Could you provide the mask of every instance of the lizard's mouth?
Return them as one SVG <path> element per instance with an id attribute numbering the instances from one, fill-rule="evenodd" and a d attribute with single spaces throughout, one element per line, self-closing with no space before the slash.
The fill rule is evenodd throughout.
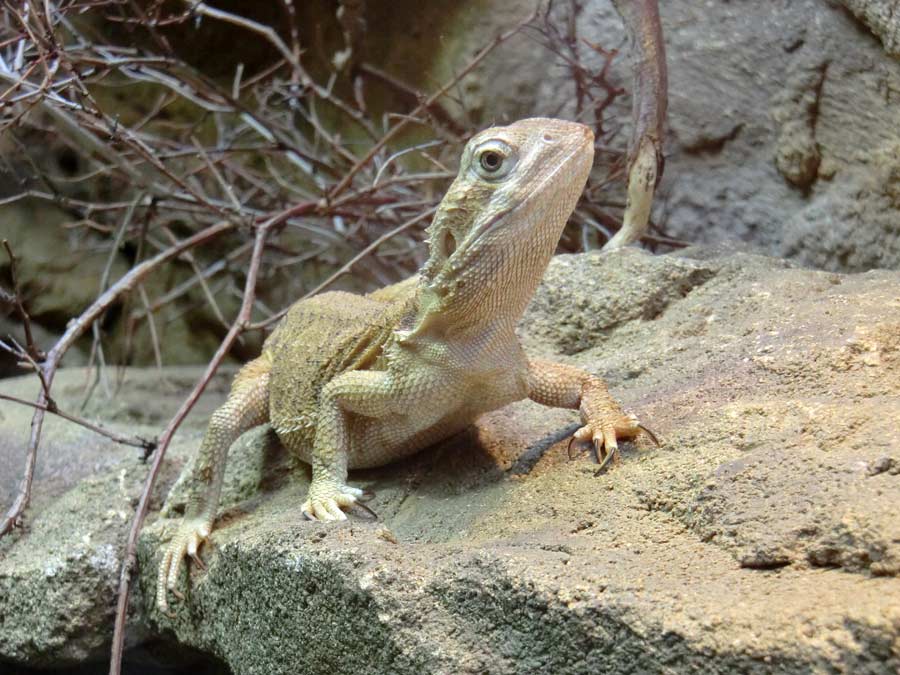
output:
<path id="1" fill-rule="evenodd" d="M 510 207 L 502 210 L 496 213 L 489 219 L 477 227 L 477 228 L 473 233 L 471 240 L 473 243 L 480 239 L 484 234 L 491 230 L 508 215 L 514 212 L 522 205 L 521 204 L 514 207 Z"/>

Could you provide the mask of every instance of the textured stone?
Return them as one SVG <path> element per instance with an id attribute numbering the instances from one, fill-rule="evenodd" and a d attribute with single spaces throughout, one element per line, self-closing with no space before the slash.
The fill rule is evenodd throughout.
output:
<path id="1" fill-rule="evenodd" d="M 831 190 L 791 217 L 786 224 L 780 247 L 781 254 L 810 266 L 835 270 L 842 269 L 864 269 L 868 267 L 897 268 L 899 263 L 893 237 L 900 231 L 900 141 L 874 154 L 871 158 L 866 172 L 857 172 L 835 181 Z"/>
<path id="2" fill-rule="evenodd" d="M 45 417 L 31 506 L 26 513 L 26 527 L 0 540 L 0 673 L 6 660 L 41 667 L 57 667 L 100 657 L 107 654 L 124 543 L 148 467 L 141 459 L 141 449 L 120 445 L 52 415 Z M 124 434 L 153 438 L 173 413 L 199 371 L 186 373 L 169 370 L 163 378 L 155 370 L 130 369 L 117 392 L 115 381 L 107 384 L 114 393 L 107 397 L 101 384 L 83 409 L 79 410 L 91 377 L 82 369 L 62 370 L 54 381 L 53 394 L 59 407 Z M 32 409 L 0 400 L 0 507 L 5 511 L 19 488 Z M 203 398 L 172 446 L 162 482 L 165 487 L 173 481 L 186 451 L 194 448 L 210 410 L 209 402 L 223 395 L 222 382 L 216 380 L 211 397 Z M 40 388 L 34 375 L 2 380 L 3 393 L 32 401 Z M 129 641 L 143 640 L 147 633 L 135 622 L 130 622 Z M 155 508 L 162 502 L 157 495 Z"/>
<path id="3" fill-rule="evenodd" d="M 896 53 L 897 3 L 890 0 L 847 0 L 846 4 L 881 36 L 885 46 L 838 3 L 819 0 L 778 0 L 764 3 L 674 0 L 660 3 L 669 69 L 669 117 L 665 173 L 653 215 L 669 235 L 691 242 L 742 244 L 773 255 L 786 255 L 802 263 L 836 271 L 862 271 L 876 267 L 900 269 L 900 207 L 888 201 L 859 196 L 846 186 L 868 185 L 882 174 L 878 158 L 900 142 L 900 61 L 884 51 Z M 453 13 L 437 8 L 398 13 L 385 2 L 368 2 L 370 27 L 368 59 L 426 91 L 451 77 L 465 57 L 533 8 L 531 0 L 503 1 L 480 0 L 455 4 Z M 577 93 L 570 69 L 536 45 L 533 31 L 507 42 L 461 85 L 459 98 L 476 121 L 498 123 L 533 115 L 573 115 Z M 576 23 L 581 38 L 612 49 L 624 44 L 622 25 L 609 0 L 586 1 Z M 609 143 L 622 148 L 628 137 L 630 106 L 625 96 L 609 112 L 608 128 L 623 127 Z M 630 67 L 624 55 L 613 62 L 611 81 L 630 90 Z M 584 42 L 576 46 L 585 64 L 599 68 L 599 57 Z M 625 186 L 616 185 L 609 199 L 621 201 Z M 554 3 L 556 17 L 563 16 L 569 3 Z M 429 55 L 424 61 L 409 54 Z"/>
<path id="4" fill-rule="evenodd" d="M 163 634 L 225 660 L 236 674 L 273 672 L 462 673 L 724 672 L 795 673 L 814 671 L 893 672 L 900 652 L 900 534 L 894 508 L 900 497 L 900 376 L 900 279 L 895 271 L 845 275 L 797 269 L 780 260 L 694 248 L 677 255 L 654 257 L 638 251 L 556 257 L 521 325 L 529 350 L 576 363 L 607 377 L 614 393 L 661 436 L 663 448 L 644 440 L 624 448 L 621 461 L 599 477 L 586 456 L 568 462 L 566 447 L 578 415 L 522 402 L 484 417 L 473 430 L 397 465 L 351 474 L 352 483 L 374 490 L 378 523 L 359 513 L 345 524 L 309 523 L 299 513 L 309 470 L 292 464 L 265 429 L 246 434 L 233 450 L 216 529 L 202 553 L 209 570 L 184 574 L 174 620 L 155 611 L 155 583 L 160 541 L 177 522 L 157 515 L 158 499 L 141 543 L 131 640 Z M 0 543 L 0 660 L 54 667 L 95 652 L 109 635 L 115 576 L 129 508 L 145 471 L 130 449 L 112 448 L 95 474 L 88 459 L 74 462 L 71 480 L 54 483 L 40 475 L 28 530 Z M 114 406 L 106 406 L 108 425 L 132 431 L 161 427 L 194 375 L 132 371 Z M 164 466 L 160 494 L 168 490 L 198 444 L 202 424 L 224 392 L 224 377 L 180 435 Z M 65 425 L 49 428 L 40 467 L 97 442 Z M 3 441 L 10 447 L 25 437 L 29 415 L 3 404 Z M 72 396 L 85 376 L 78 370 L 60 379 L 60 394 Z M 168 496 L 167 516 L 181 511 L 185 495 L 177 486 Z"/>
<path id="5" fill-rule="evenodd" d="M 841 0 L 842 4 L 850 10 L 880 38 L 886 51 L 893 56 L 900 58 L 900 4 L 895 0 Z"/>
<path id="6" fill-rule="evenodd" d="M 896 470 L 900 320 L 896 272 L 848 276 L 801 270 L 766 258 L 699 251 L 657 258 L 630 249 L 615 255 L 559 256 L 522 323 L 531 351 L 573 353 L 572 361 L 609 376 L 614 391 L 665 439 L 661 450 L 644 440 L 610 472 L 596 477 L 588 460 L 566 462 L 566 442 L 576 416 L 524 402 L 484 417 L 476 430 L 400 464 L 351 476 L 355 483 L 375 491 L 380 524 L 358 517 L 343 525 L 309 524 L 297 512 L 307 485 L 306 470 L 286 476 L 275 461 L 275 484 L 223 511 L 205 554 L 209 571 L 193 570 L 175 620 L 157 614 L 153 602 L 159 538 L 175 524 L 162 519 L 148 530 L 141 543 L 143 609 L 150 619 L 185 643 L 224 658 L 237 673 L 355 670 L 377 673 L 710 671 L 783 672 L 896 669 L 900 615 L 891 599 L 900 591 L 900 533 L 892 506 L 900 497 Z"/>

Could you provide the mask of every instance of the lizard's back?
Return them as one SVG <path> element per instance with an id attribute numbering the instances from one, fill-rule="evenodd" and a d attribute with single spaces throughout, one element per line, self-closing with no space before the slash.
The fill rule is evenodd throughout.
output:
<path id="1" fill-rule="evenodd" d="M 264 356 L 270 361 L 269 401 L 270 423 L 287 447 L 296 448 L 311 445 L 314 439 L 319 395 L 324 385 L 345 371 L 377 367 L 383 346 L 406 311 L 414 286 L 406 281 L 367 296 L 338 291 L 325 293 L 295 303 L 265 343 L 263 349 Z"/>

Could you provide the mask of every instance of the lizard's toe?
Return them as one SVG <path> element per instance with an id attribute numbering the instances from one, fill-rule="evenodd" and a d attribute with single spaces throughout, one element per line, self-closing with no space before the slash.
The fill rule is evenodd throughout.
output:
<path id="1" fill-rule="evenodd" d="M 619 452 L 618 441 L 634 439 L 643 431 L 647 433 L 658 447 L 659 443 L 654 434 L 640 423 L 637 417 L 631 413 L 619 413 L 614 416 L 605 416 L 590 420 L 573 434 L 568 446 L 568 455 L 571 460 L 575 454 L 573 450 L 576 443 L 591 442 L 592 453 L 596 462 L 599 466 L 597 471 L 598 475 L 610 462 L 618 459 Z"/>
<path id="2" fill-rule="evenodd" d="M 206 569 L 198 554 L 199 549 L 210 534 L 210 525 L 204 520 L 185 520 L 180 526 L 175 536 L 165 550 L 159 569 L 157 585 L 157 606 L 160 611 L 171 616 L 168 605 L 168 592 L 172 592 L 175 597 L 181 600 L 183 596 L 176 588 L 184 557 L 189 555 L 201 569 Z"/>
<path id="3" fill-rule="evenodd" d="M 366 491 L 345 485 L 339 485 L 334 487 L 322 487 L 312 486 L 307 500 L 301 508 L 303 514 L 308 520 L 329 521 L 347 520 L 347 516 L 342 509 L 351 507 L 365 497 Z"/>
<path id="4" fill-rule="evenodd" d="M 332 498 L 326 498 L 324 499 L 308 500 L 302 507 L 302 511 L 305 517 L 310 520 L 325 521 L 335 521 L 346 520 L 347 516 L 341 509 L 336 500 Z"/>

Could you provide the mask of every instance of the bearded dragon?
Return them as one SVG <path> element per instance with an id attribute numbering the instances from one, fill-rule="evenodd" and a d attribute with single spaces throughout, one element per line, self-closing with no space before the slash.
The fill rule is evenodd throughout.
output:
<path id="1" fill-rule="evenodd" d="M 295 303 L 264 344 L 261 356 L 243 367 L 236 376 L 226 402 L 213 413 L 187 484 L 191 497 L 184 519 L 163 556 L 158 575 L 157 605 L 167 613 L 167 592 L 174 591 L 185 554 L 202 566 L 197 551 L 212 531 L 229 447 L 245 430 L 269 422 L 284 445 L 312 467 L 312 482 L 300 512 L 313 521 L 345 520 L 345 510 L 365 496 L 362 490 L 348 484 L 348 469 L 379 466 L 398 460 L 463 430 L 481 414 L 526 398 L 548 406 L 579 409 L 583 422 L 573 439 L 592 442 L 605 462 L 617 452 L 618 440 L 636 436 L 644 427 L 612 399 L 603 380 L 578 368 L 525 355 L 514 329 L 541 279 L 586 182 L 593 161 L 594 135 L 588 127 L 568 121 L 534 118 L 479 132 L 465 147 L 458 172 L 428 228 L 429 258 L 416 277 L 364 296 L 332 291 Z"/>

